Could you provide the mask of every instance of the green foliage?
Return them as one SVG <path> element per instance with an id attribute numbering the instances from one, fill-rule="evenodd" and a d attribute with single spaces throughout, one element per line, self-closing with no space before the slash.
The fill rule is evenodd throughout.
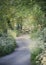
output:
<path id="1" fill-rule="evenodd" d="M 46 29 L 46 20 L 45 22 L 46 18 L 45 20 L 45 15 L 43 11 L 42 11 L 40 6 L 37 4 L 35 4 L 32 10 L 31 14 L 32 16 L 31 21 L 31 25 L 33 25 L 33 29 L 31 31 L 31 38 L 35 38 L 35 39 L 39 37 L 42 39 L 44 39 L 43 34 L 42 32 L 45 27 Z"/>
<path id="2" fill-rule="evenodd" d="M 36 62 L 36 56 L 38 56 L 42 51 L 42 49 L 40 48 L 36 48 L 31 55 L 31 61 L 32 65 L 37 65 Z"/>
<path id="3" fill-rule="evenodd" d="M 0 22 L 2 22 L 3 25 L 4 25 L 4 28 L 6 28 L 7 29 L 8 27 L 7 26 L 9 26 L 8 23 L 7 26 L 6 26 L 6 23 L 7 23 L 7 18 L 9 18 L 9 21 L 10 21 L 10 28 L 13 28 L 14 27 L 14 25 L 12 25 L 14 21 L 14 19 L 16 19 L 21 16 L 22 17 L 28 16 L 29 14 L 31 14 L 31 9 L 33 12 L 32 13 L 36 13 L 33 15 L 35 17 L 36 14 L 37 19 L 38 19 L 39 23 L 41 23 L 42 21 L 41 21 L 41 18 L 43 18 L 43 17 L 41 17 L 41 14 L 44 14 L 41 12 L 41 8 L 40 7 L 42 7 L 42 5 L 41 2 L 46 2 L 46 1 L 43 1 L 43 0 L 42 1 L 41 0 L 39 1 L 38 0 L 4 0 L 4 1 L 3 0 L 0 0 Z M 39 2 L 41 3 L 39 4 Z M 36 6 L 35 4 L 37 4 Z M 10 21 L 12 19 L 12 21 Z M 3 23 L 5 23 L 5 25 Z M 37 20 L 34 20 L 37 21 Z M 38 6 L 38 5 L 40 5 Z M 22 10 L 20 11 L 20 10 Z M 2 21 L 3 20 L 3 22 Z M 33 9 L 33 10 L 32 9 Z M 5 22 L 6 21 L 6 22 Z M 40 22 L 41 21 L 41 22 Z M 12 23 L 11 23 L 12 22 Z M 3 27 L 3 26 L 2 26 Z M 6 26 L 6 27 L 5 26 Z"/>
<path id="4" fill-rule="evenodd" d="M 39 25 L 38 24 L 42 25 L 44 21 L 44 13 L 42 11 L 40 6 L 36 4 L 35 4 L 32 10 L 31 15 L 32 15 L 34 19 L 35 20 L 31 22 L 35 25 Z"/>
<path id="5" fill-rule="evenodd" d="M 46 47 L 45 45 L 44 45 L 46 42 L 46 25 L 45 12 L 43 12 L 42 7 L 41 9 L 40 4 L 35 4 L 33 7 L 31 14 L 33 19 L 31 21 L 32 26 L 33 24 L 33 28 L 31 32 L 31 38 L 38 39 L 40 39 L 40 42 L 42 40 L 43 44 L 44 42 L 43 46 L 45 46 Z M 40 61 L 36 61 L 39 60 L 38 58 L 36 59 L 36 58 L 38 55 L 40 59 L 40 54 L 40 52 L 42 57 L 42 49 L 38 49 L 38 51 L 36 48 L 35 50 L 31 55 L 31 59 L 32 65 L 42 65 L 41 62 L 42 64 L 41 59 Z M 41 42 L 40 45 L 41 44 L 42 44 Z M 45 50 L 46 50 L 46 49 L 45 48 Z M 46 54 L 46 53 L 45 52 L 45 54 Z"/>
<path id="6" fill-rule="evenodd" d="M 46 42 L 46 27 L 41 31 L 42 35 L 42 38 L 41 38 L 44 42 L 45 44 Z"/>
<path id="7" fill-rule="evenodd" d="M 0 38 L 0 57 L 8 54 L 12 52 L 13 52 L 16 47 L 16 43 L 14 39 L 10 36 L 7 36 L 7 34 L 3 34 Z"/>

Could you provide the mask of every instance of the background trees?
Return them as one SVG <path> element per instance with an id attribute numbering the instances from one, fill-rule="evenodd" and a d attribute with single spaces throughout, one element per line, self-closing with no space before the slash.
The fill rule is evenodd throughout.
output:
<path id="1" fill-rule="evenodd" d="M 45 25 L 46 24 L 45 21 L 43 21 L 43 19 L 45 20 L 45 17 L 44 16 L 46 16 L 45 12 L 46 13 L 46 1 L 45 0 L 40 0 L 40 1 L 39 0 L 24 0 L 22 1 L 22 0 L 4 0 L 4 1 L 0 0 L 0 21 L 3 21 L 4 23 L 6 23 L 6 25 L 2 23 L 3 25 L 5 25 L 7 29 L 7 26 L 9 26 L 9 24 L 7 24 L 8 23 L 8 20 L 11 21 L 12 18 L 12 23 L 15 21 L 14 19 L 17 19 L 16 21 L 18 20 L 19 17 L 22 17 L 22 19 L 24 19 L 24 17 L 28 17 L 29 18 L 28 15 L 30 15 L 30 16 L 34 16 L 34 18 L 35 18 L 37 22 L 36 22 L 38 24 L 38 23 L 43 23 L 45 27 L 46 25 Z M 10 22 L 10 26 L 12 29 L 14 26 L 12 26 L 11 22 Z M 30 22 L 31 22 L 31 19 Z M 3 19 L 1 20 L 1 19 Z M 7 21 L 5 22 L 5 21 Z M 42 20 L 42 21 L 41 20 Z M 6 23 L 7 22 L 7 23 Z M 45 23 L 45 24 L 44 24 Z M 22 27 L 22 26 L 21 27 Z"/>

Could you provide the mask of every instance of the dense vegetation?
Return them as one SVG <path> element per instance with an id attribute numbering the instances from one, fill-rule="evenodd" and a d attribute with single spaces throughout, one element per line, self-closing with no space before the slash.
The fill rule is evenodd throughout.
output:
<path id="1" fill-rule="evenodd" d="M 15 47 L 16 47 L 16 43 L 14 39 L 10 36 L 7 36 L 7 34 L 4 35 L 4 33 L 0 38 L 0 57 L 4 56 L 14 51 Z"/>
<path id="2" fill-rule="evenodd" d="M 45 43 L 46 43 L 46 0 L 0 0 L 0 39 L 2 39 L 2 40 L 0 41 L 1 42 L 0 45 L 1 45 L 1 50 L 0 50 L 4 54 L 4 51 L 6 52 L 6 55 L 8 52 L 11 52 L 11 50 L 8 51 L 7 53 L 6 51 L 8 50 L 9 47 L 10 46 L 10 50 L 12 46 L 11 46 L 12 43 L 10 40 L 12 39 L 9 40 L 9 38 L 7 39 L 7 37 L 5 37 L 5 39 L 4 39 L 4 36 L 3 39 L 2 39 L 2 34 L 6 33 L 5 34 L 8 34 L 9 37 L 9 33 L 8 33 L 8 30 L 11 30 L 17 32 L 17 35 L 19 35 L 20 33 L 26 33 L 27 32 L 27 33 L 30 33 L 31 38 L 37 39 L 36 38 L 39 39 L 41 41 L 42 40 L 44 46 L 45 46 L 44 49 L 43 49 L 45 52 L 46 46 L 45 46 L 46 44 Z M 9 46 L 7 46 L 8 47 L 7 50 L 4 50 L 2 51 L 2 50 L 5 46 L 2 46 L 2 42 L 1 41 L 3 40 L 4 41 L 4 40 L 8 40 L 8 42 L 4 42 L 5 45 L 7 45 L 6 43 L 8 43 Z M 39 50 L 36 51 L 36 54 L 35 57 L 42 52 L 39 53 Z M 33 57 L 34 60 L 33 60 L 34 63 L 35 63 L 36 61 L 35 61 L 35 58 Z M 38 65 L 38 64 L 35 64 L 35 65 Z M 32 54 L 34 56 L 33 54 Z M 10 45 L 9 44 L 10 44 Z M 13 44 L 14 45 L 14 44 Z M 46 53 L 45 53 L 46 54 Z M 35 61 L 35 62 L 34 62 Z M 34 64 L 33 64 L 34 65 Z M 39 64 L 40 65 L 40 64 Z"/>
<path id="3" fill-rule="evenodd" d="M 46 11 L 45 8 L 42 5 L 46 6 L 45 3 L 46 1 L 43 0 L 41 1 L 42 0 L 38 1 L 38 0 L 24 0 L 22 1 L 22 0 L 4 0 L 4 1 L 0 0 L 0 28 L 4 29 L 4 32 L 6 32 L 9 27 L 12 29 L 14 28 L 14 22 L 17 22 L 18 20 L 20 21 L 21 20 L 21 22 L 18 22 L 19 23 L 19 25 L 17 25 L 17 28 L 20 25 L 20 27 L 19 28 L 22 28 L 21 24 L 22 25 L 22 23 L 21 22 L 23 22 L 23 21 L 27 21 L 27 20 L 24 20 L 28 18 L 28 22 L 30 18 L 30 21 L 33 20 L 31 19 L 33 17 L 34 21 L 36 20 L 36 21 L 40 21 L 37 24 L 44 23 L 44 22 L 41 21 L 42 20 L 42 18 L 44 18 L 45 15 L 45 12 L 44 11 Z M 2 28 L 4 26 L 4 28 Z M 20 10 L 22 10 L 20 11 Z M 41 17 L 43 17 L 41 18 Z M 19 19 L 21 19 L 19 20 Z M 30 22 L 29 23 L 30 24 Z M 31 17 L 31 18 L 30 17 Z M 35 18 L 34 18 L 35 17 Z"/>

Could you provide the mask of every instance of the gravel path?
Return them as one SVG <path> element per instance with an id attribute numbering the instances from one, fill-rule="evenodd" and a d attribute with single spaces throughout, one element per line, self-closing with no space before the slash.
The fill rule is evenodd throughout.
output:
<path id="1" fill-rule="evenodd" d="M 30 65 L 30 49 L 28 47 L 30 44 L 31 40 L 30 40 L 28 35 L 23 35 L 21 36 L 16 38 L 16 41 L 19 47 L 17 48 L 16 49 L 13 53 L 4 57 L 0 58 L 0 65 Z"/>

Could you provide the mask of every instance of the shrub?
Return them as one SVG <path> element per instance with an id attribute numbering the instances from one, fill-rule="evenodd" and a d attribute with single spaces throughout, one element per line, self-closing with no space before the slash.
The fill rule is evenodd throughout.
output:
<path id="1" fill-rule="evenodd" d="M 16 46 L 16 43 L 14 39 L 12 37 L 5 35 L 4 35 L 0 37 L 0 57 L 8 54 L 12 52 L 12 50 L 13 52 Z"/>
<path id="2" fill-rule="evenodd" d="M 45 49 L 42 53 L 37 56 L 36 57 L 36 65 L 46 65 L 46 51 Z"/>
<path id="3" fill-rule="evenodd" d="M 40 54 L 42 51 L 42 49 L 40 48 L 36 48 L 38 49 L 35 49 L 31 55 L 31 64 L 33 65 L 37 65 L 36 62 L 36 55 L 37 57 L 39 53 Z"/>

